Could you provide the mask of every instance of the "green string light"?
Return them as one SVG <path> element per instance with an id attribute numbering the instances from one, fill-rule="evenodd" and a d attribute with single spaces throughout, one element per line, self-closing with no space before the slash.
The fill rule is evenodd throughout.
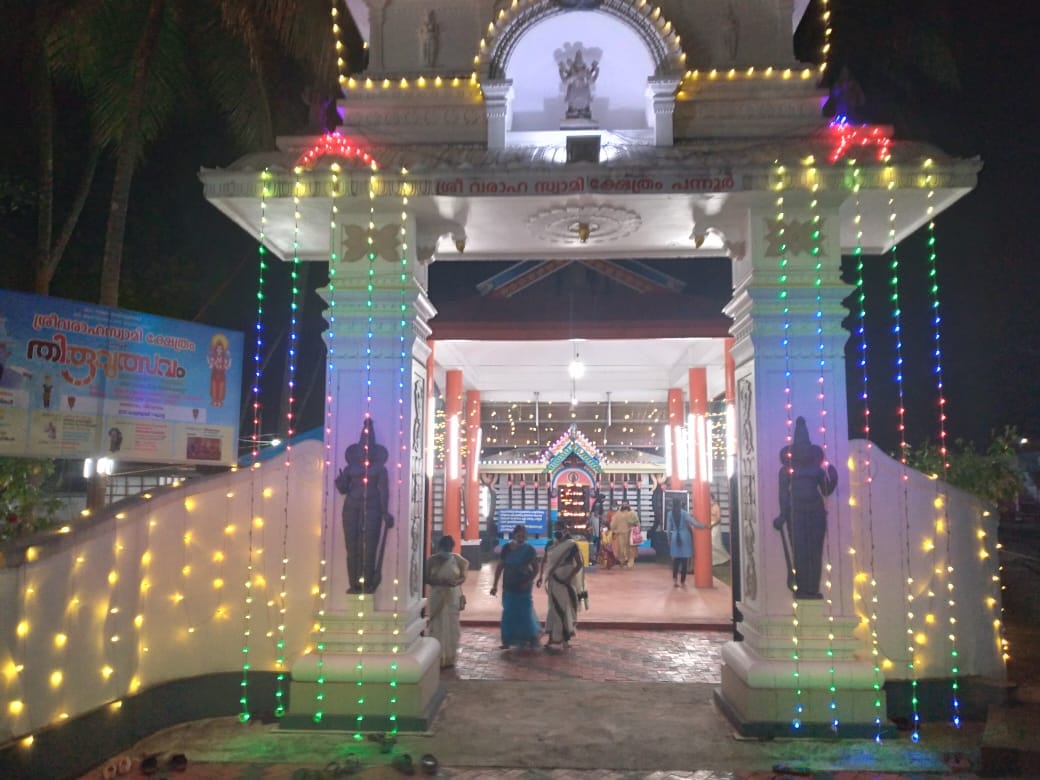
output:
<path id="1" fill-rule="evenodd" d="M 943 467 L 943 484 L 948 485 L 950 464 L 948 458 L 946 422 L 946 400 L 944 392 L 941 340 L 941 320 L 937 266 L 937 243 L 934 218 L 935 178 L 932 171 L 933 161 L 929 158 L 923 162 L 924 173 L 922 184 L 927 191 L 927 230 L 928 284 L 933 316 L 933 350 L 937 395 L 939 448 Z M 951 556 L 948 498 L 940 489 L 940 481 L 936 480 L 936 504 L 941 513 L 936 520 L 936 537 L 943 536 L 945 543 L 945 567 L 941 568 L 935 564 L 935 551 L 939 545 L 932 543 L 933 570 L 937 578 L 945 579 L 948 616 L 948 635 L 950 658 L 951 690 L 950 704 L 951 712 L 951 723 L 958 729 L 961 725 L 959 690 L 959 653 L 957 648 L 956 627 L 957 606 L 955 598 L 954 569 Z"/>
<path id="2" fill-rule="evenodd" d="M 408 405 L 410 355 L 407 340 L 411 332 L 408 311 L 409 274 L 407 232 L 409 199 L 408 194 L 407 169 L 401 168 L 402 210 L 400 216 L 400 263 L 399 286 L 400 291 L 399 312 L 399 351 L 397 393 L 398 417 L 397 446 L 397 488 L 398 506 L 410 507 L 409 482 L 404 479 L 404 460 L 410 453 L 410 439 L 408 435 L 405 415 Z M 398 665 L 396 658 L 400 648 L 400 556 L 396 555 L 393 583 L 393 643 L 391 650 L 394 657 L 390 664 L 388 703 L 389 732 L 394 736 L 398 733 L 398 717 L 396 712 L 398 704 Z M 402 524 L 398 524 L 394 527 L 399 539 Z M 405 528 L 406 544 L 409 529 Z M 413 414 L 419 413 L 412 409 Z"/>
<path id="3" fill-rule="evenodd" d="M 818 371 L 817 386 L 817 395 L 820 407 L 819 414 L 820 445 L 824 455 L 824 464 L 829 463 L 827 438 L 828 438 L 825 381 L 826 362 L 824 336 L 824 319 L 822 293 L 823 282 L 822 275 L 823 258 L 822 245 L 822 217 L 819 210 L 820 179 L 818 170 L 814 167 L 814 159 L 811 155 L 803 162 L 807 168 L 806 180 L 811 190 L 810 201 L 811 242 L 810 251 L 813 261 L 815 300 L 815 330 L 817 341 L 816 350 Z M 840 726 L 836 694 L 837 689 L 834 662 L 834 613 L 831 551 L 828 543 L 824 549 L 826 557 L 824 568 L 826 572 L 827 607 L 827 646 L 825 651 L 828 661 L 830 727 L 836 734 Z M 841 522 L 834 524 L 840 530 Z M 835 502 L 840 507 L 840 499 Z"/>
<path id="4" fill-rule="evenodd" d="M 368 187 L 369 209 L 369 218 L 366 240 L 368 246 L 366 296 L 367 322 L 365 356 L 365 420 L 371 419 L 373 373 L 372 369 L 374 330 L 374 288 L 376 255 L 374 243 L 375 226 L 375 202 L 377 186 L 377 165 L 372 161 Z M 353 737 L 355 741 L 361 741 L 363 737 L 365 697 L 364 688 L 365 616 L 366 608 L 365 603 L 366 599 L 364 575 L 360 579 L 362 593 L 358 595 L 358 626 L 356 651 L 358 655 L 356 685 L 357 689 L 355 726 Z M 367 448 L 364 454 L 364 471 L 363 482 L 366 492 L 369 484 L 368 472 L 369 456 Z M 367 560 L 367 555 L 364 547 L 368 534 L 362 534 L 362 551 L 361 560 Z"/>
<path id="5" fill-rule="evenodd" d="M 253 423 L 251 439 L 250 486 L 250 517 L 247 540 L 248 544 L 244 592 L 242 666 L 239 721 L 245 723 L 250 719 L 249 700 L 249 672 L 251 668 L 250 653 L 251 649 L 254 564 L 254 523 L 256 500 L 256 474 L 259 467 L 259 452 L 261 436 L 260 405 L 260 389 L 262 370 L 262 355 L 264 344 L 263 329 L 265 273 L 267 269 L 266 231 L 267 227 L 267 202 L 270 195 L 271 174 L 269 168 L 260 173 L 260 227 L 258 239 L 258 265 L 256 303 L 256 317 L 254 331 L 253 381 L 251 386 Z"/>
<path id="6" fill-rule="evenodd" d="M 788 462 L 783 467 L 791 470 L 790 458 L 794 424 L 792 399 L 790 335 L 791 331 L 789 284 L 789 261 L 784 209 L 785 199 L 783 194 L 785 186 L 786 168 L 776 160 L 774 170 L 776 197 L 775 232 L 779 257 L 778 264 L 778 295 L 783 319 L 781 344 L 784 355 L 784 395 L 785 439 Z M 792 598 L 792 659 L 794 666 L 792 674 L 795 691 L 794 715 L 791 722 L 792 730 L 801 730 L 804 710 L 803 695 L 800 671 L 800 624 L 797 598 Z M 789 576 L 793 578 L 794 572 L 792 560 Z"/>
<path id="7" fill-rule="evenodd" d="M 900 444 L 901 479 L 903 492 L 904 536 L 904 564 L 906 576 L 906 604 L 905 627 L 907 638 L 907 670 L 910 677 L 911 693 L 911 740 L 916 743 L 920 738 L 920 724 L 917 662 L 917 639 L 915 629 L 914 580 L 912 568 L 912 557 L 910 545 L 911 527 L 909 512 L 909 477 L 908 456 L 909 448 L 906 439 L 903 362 L 902 317 L 900 297 L 899 256 L 895 228 L 897 217 L 894 195 L 896 186 L 895 171 L 891 163 L 891 155 L 887 153 L 884 159 L 888 192 L 889 220 L 888 238 L 890 245 L 889 282 L 895 344 L 895 378 L 898 400 L 897 421 Z"/>
<path id="8" fill-rule="evenodd" d="M 281 718 L 285 713 L 284 689 L 286 678 L 286 655 L 287 587 L 289 558 L 288 553 L 289 514 L 292 461 L 292 440 L 295 433 L 295 407 L 296 365 L 298 334 L 299 289 L 300 257 L 300 203 L 304 188 L 302 167 L 294 167 L 293 199 L 293 247 L 290 271 L 290 309 L 287 372 L 288 402 L 286 416 L 286 438 L 284 467 L 285 487 L 281 548 L 281 567 L 279 577 L 279 604 L 276 640 L 276 703 L 275 716 Z"/>
<path id="9" fill-rule="evenodd" d="M 861 181 L 861 169 L 852 158 L 847 163 L 852 166 L 851 185 L 855 207 L 854 223 L 856 244 L 853 252 L 856 263 L 856 295 L 858 323 L 856 333 L 859 338 L 859 365 L 861 372 L 861 398 L 863 405 L 863 430 L 867 455 L 861 466 L 864 471 L 865 492 L 864 505 L 859 510 L 866 516 L 867 540 L 870 544 L 866 564 L 870 598 L 869 604 L 863 607 L 871 638 L 872 682 L 875 732 L 874 741 L 880 744 L 882 740 L 882 679 L 878 627 L 878 586 L 876 576 L 876 551 L 874 537 L 872 501 L 872 456 L 873 444 L 871 438 L 868 351 L 866 332 L 866 297 L 864 276 Z M 863 567 L 856 549 L 852 548 L 849 553 L 854 557 L 855 583 L 862 581 L 859 572 Z M 856 601 L 863 601 L 862 594 L 857 591 L 853 595 Z"/>

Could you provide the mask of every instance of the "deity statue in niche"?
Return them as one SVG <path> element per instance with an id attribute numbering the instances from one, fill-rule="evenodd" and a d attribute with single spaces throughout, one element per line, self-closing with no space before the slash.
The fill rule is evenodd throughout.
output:
<path id="1" fill-rule="evenodd" d="M 387 534 L 394 524 L 394 518 L 388 511 L 389 489 L 387 468 L 388 450 L 376 441 L 373 421 L 366 417 L 358 443 L 349 445 L 345 452 L 346 464 L 336 477 L 335 486 L 345 497 L 342 515 L 346 546 L 348 578 L 350 585 L 348 593 L 373 593 L 379 587 Z"/>
<path id="2" fill-rule="evenodd" d="M 740 21 L 735 9 L 732 1 L 727 6 L 724 18 L 722 24 L 721 36 L 724 45 L 724 49 L 730 64 L 736 63 L 737 55 L 739 49 Z"/>
<path id="3" fill-rule="evenodd" d="M 565 88 L 566 119 L 580 119 L 591 120 L 592 89 L 599 75 L 599 69 L 598 62 L 594 60 L 591 65 L 587 65 L 584 60 L 581 49 L 578 49 L 572 59 L 567 59 L 559 64 L 559 73 L 562 83 Z"/>
<path id="4" fill-rule="evenodd" d="M 419 50 L 422 65 L 427 68 L 431 68 L 435 65 L 439 46 L 439 27 L 433 11 L 430 10 L 421 24 L 418 31 Z"/>
<path id="5" fill-rule="evenodd" d="M 822 448 L 811 443 L 804 418 L 797 417 L 792 444 L 783 447 L 780 452 L 779 491 L 780 515 L 773 520 L 774 527 L 780 532 L 788 569 L 787 585 L 798 599 L 821 599 L 820 586 L 824 542 L 827 528 L 827 515 L 824 498 L 832 494 L 837 486 L 838 472 L 832 464 L 826 463 Z"/>

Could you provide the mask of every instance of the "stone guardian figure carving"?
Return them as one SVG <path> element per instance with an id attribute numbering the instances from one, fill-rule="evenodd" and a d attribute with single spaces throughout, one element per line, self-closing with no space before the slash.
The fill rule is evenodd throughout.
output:
<path id="1" fill-rule="evenodd" d="M 439 44 L 439 28 L 433 10 L 427 13 L 426 18 L 420 26 L 418 32 L 419 51 L 422 65 L 427 68 L 432 68 L 436 63 Z"/>
<path id="2" fill-rule="evenodd" d="M 739 47 L 740 27 L 740 21 L 735 9 L 732 0 L 727 6 L 722 25 L 722 39 L 728 60 L 731 64 L 736 62 Z"/>
<path id="3" fill-rule="evenodd" d="M 347 567 L 350 586 L 348 593 L 374 593 L 379 586 L 387 533 L 394 525 L 394 517 L 388 513 L 389 488 L 387 467 L 388 450 L 376 441 L 373 421 L 366 417 L 358 443 L 349 445 L 345 452 L 345 465 L 336 477 L 335 486 L 345 497 L 342 514 L 347 556 Z"/>
<path id="4" fill-rule="evenodd" d="M 788 569 L 787 585 L 798 599 L 821 599 L 820 587 L 824 543 L 827 527 L 827 515 L 824 498 L 832 494 L 837 486 L 838 475 L 834 465 L 825 462 L 822 448 L 811 443 L 804 418 L 797 417 L 792 444 L 784 447 L 780 450 L 779 493 L 780 515 L 773 520 L 774 527 L 780 532 Z"/>
<path id="5" fill-rule="evenodd" d="M 598 62 L 594 61 L 588 66 L 584 61 L 581 49 L 577 49 L 573 59 L 568 59 L 559 64 L 559 72 L 562 83 L 565 88 L 566 119 L 578 119 L 591 120 L 592 89 L 598 77 L 599 71 Z"/>

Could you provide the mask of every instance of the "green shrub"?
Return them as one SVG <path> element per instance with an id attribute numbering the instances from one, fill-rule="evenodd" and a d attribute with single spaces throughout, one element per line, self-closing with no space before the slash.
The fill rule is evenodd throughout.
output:
<path id="1" fill-rule="evenodd" d="M 0 541 L 44 530 L 58 524 L 56 514 L 61 502 L 55 495 L 51 478 L 56 470 L 53 461 L 42 459 L 0 458 Z"/>
<path id="2" fill-rule="evenodd" d="M 1015 447 L 1019 441 L 1019 435 L 1014 427 L 1008 425 L 1000 432 L 995 434 L 986 451 L 977 451 L 973 443 L 958 439 L 948 449 L 946 461 L 949 465 L 948 469 L 944 468 L 943 459 L 936 444 L 928 444 L 907 450 L 907 462 L 911 467 L 928 474 L 933 474 L 957 487 L 1002 506 L 1015 501 L 1023 487 L 1023 471 L 1017 459 Z"/>

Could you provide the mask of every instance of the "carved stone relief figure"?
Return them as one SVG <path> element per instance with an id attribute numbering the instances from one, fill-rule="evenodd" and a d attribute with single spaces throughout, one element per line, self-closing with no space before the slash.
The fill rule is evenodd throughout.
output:
<path id="1" fill-rule="evenodd" d="M 741 556 L 743 567 L 742 578 L 742 596 L 748 600 L 755 600 L 757 596 L 757 574 L 755 561 L 756 543 L 757 504 L 755 475 L 757 470 L 754 436 L 753 393 L 751 381 L 746 378 L 740 378 L 737 383 L 738 417 L 741 421 L 739 448 L 741 463 L 741 481 L 739 514 L 741 526 Z"/>
<path id="2" fill-rule="evenodd" d="M 732 1 L 727 4 L 726 10 L 722 24 L 722 40 L 725 53 L 731 63 L 736 61 L 739 48 L 740 21 Z"/>
<path id="3" fill-rule="evenodd" d="M 412 597 L 419 597 L 422 578 L 423 547 L 422 532 L 426 491 L 424 461 L 424 428 L 426 408 L 426 376 L 415 366 L 413 370 L 413 425 L 411 438 L 410 457 L 411 482 L 409 500 L 409 513 L 410 517 L 409 536 L 410 553 L 409 568 L 409 592 Z"/>
<path id="4" fill-rule="evenodd" d="M 429 10 L 425 19 L 420 25 L 418 32 L 419 50 L 422 65 L 427 68 L 431 68 L 435 65 L 439 46 L 439 27 L 433 11 Z"/>

